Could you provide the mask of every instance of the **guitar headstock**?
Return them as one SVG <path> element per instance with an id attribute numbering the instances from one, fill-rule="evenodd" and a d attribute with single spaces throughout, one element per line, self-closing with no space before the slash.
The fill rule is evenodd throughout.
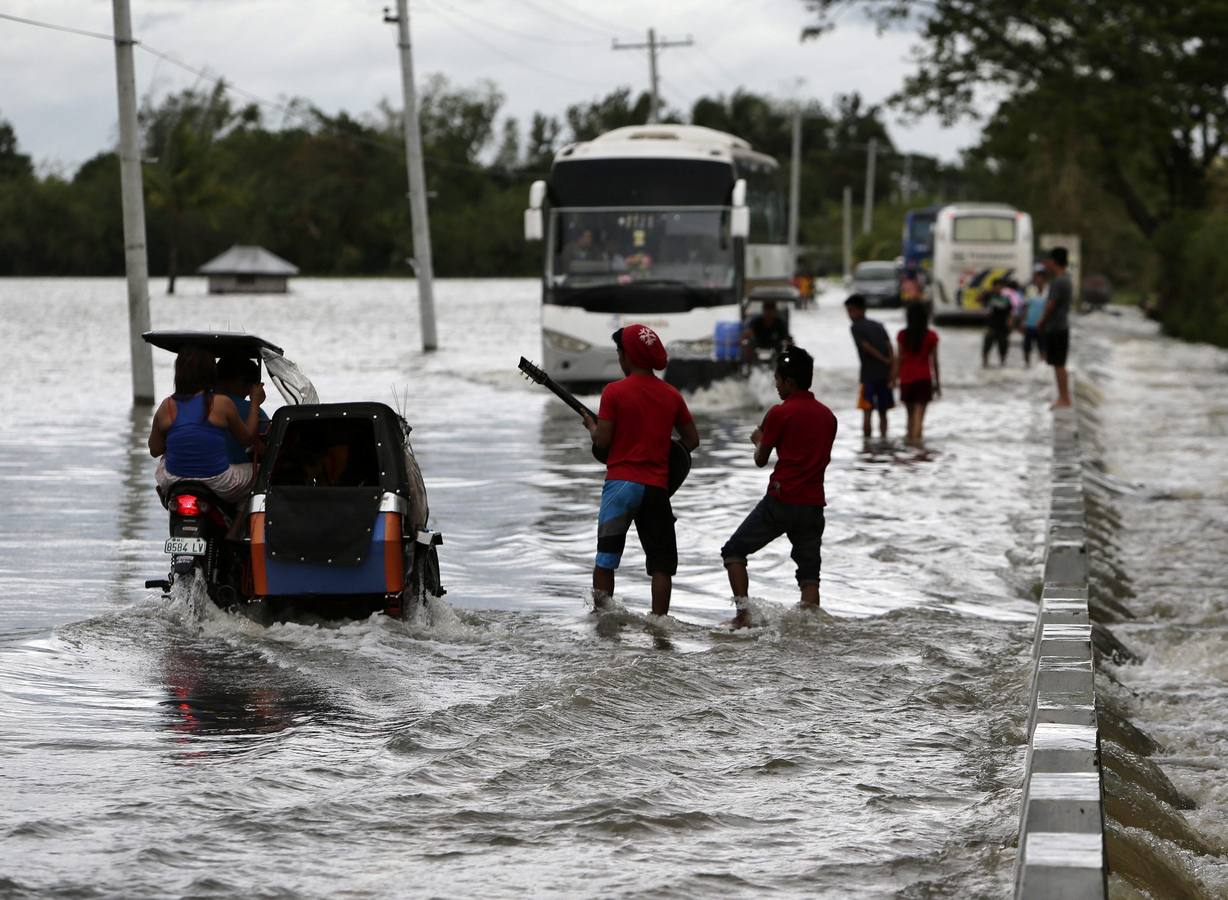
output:
<path id="1" fill-rule="evenodd" d="M 520 359 L 518 366 L 521 372 L 529 379 L 539 384 L 545 384 L 547 379 L 546 373 L 539 367 L 522 356 Z"/>

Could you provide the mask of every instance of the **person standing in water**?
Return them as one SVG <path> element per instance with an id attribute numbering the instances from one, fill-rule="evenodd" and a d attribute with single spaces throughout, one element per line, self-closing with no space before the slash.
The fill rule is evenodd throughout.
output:
<path id="1" fill-rule="evenodd" d="M 664 370 L 669 359 L 658 335 L 646 325 L 632 324 L 613 332 L 620 368 L 626 377 L 605 387 L 602 393 L 597 420 L 584 417 L 596 450 L 607 451 L 607 474 L 599 510 L 597 550 L 592 581 L 595 608 L 601 609 L 610 603 L 628 531 L 633 521 L 646 557 L 646 570 L 652 581 L 652 613 L 659 616 L 668 613 L 677 561 L 676 537 L 668 490 L 670 444 L 676 428 L 687 451 L 693 451 L 699 444 L 699 436 L 686 403 L 677 389 L 658 378 L 653 370 Z"/>
<path id="2" fill-rule="evenodd" d="M 1014 309 L 1005 278 L 999 278 L 993 284 L 992 288 L 983 301 L 987 312 L 987 326 L 982 345 L 982 367 L 988 367 L 991 350 L 996 346 L 1000 365 L 1004 366 L 1009 350 L 1009 340 Z"/>
<path id="3" fill-rule="evenodd" d="M 923 439 L 923 426 L 927 405 L 936 397 L 941 395 L 941 388 L 938 355 L 939 335 L 928 326 L 928 311 L 923 304 L 911 304 L 906 309 L 906 327 L 898 333 L 898 377 L 901 401 L 905 406 L 908 418 L 907 441 L 919 446 Z"/>
<path id="4" fill-rule="evenodd" d="M 1054 247 L 1044 261 L 1050 276 L 1050 284 L 1045 308 L 1037 324 L 1038 331 L 1044 337 L 1046 362 L 1054 369 L 1058 397 L 1053 408 L 1071 407 L 1067 367 L 1066 369 L 1070 338 L 1069 315 L 1073 297 L 1073 286 L 1067 270 L 1068 254 L 1066 247 Z"/>
<path id="5" fill-rule="evenodd" d="M 880 437 L 885 439 L 887 435 L 887 413 L 894 405 L 893 387 L 891 380 L 894 358 L 890 339 L 883 325 L 866 317 L 866 302 L 861 295 L 854 294 L 845 301 L 846 312 L 852 323 L 850 330 L 860 358 L 860 389 L 858 406 L 863 412 L 863 436 L 868 439 L 872 436 L 872 412 L 878 410 Z"/>
<path id="6" fill-rule="evenodd" d="M 1044 265 L 1037 265 L 1033 273 L 1033 278 L 1023 305 L 1021 320 L 1023 335 L 1023 352 L 1026 366 L 1030 367 L 1033 346 L 1035 346 L 1043 362 L 1045 354 L 1044 339 L 1039 330 L 1038 325 L 1047 303 L 1047 273 Z"/>
<path id="7" fill-rule="evenodd" d="M 787 535 L 792 545 L 791 557 L 797 565 L 796 577 L 801 593 L 800 608 L 817 610 L 820 606 L 821 543 L 825 525 L 824 477 L 839 423 L 830 409 L 816 399 L 810 389 L 813 377 L 813 358 L 804 350 L 793 346 L 778 355 L 775 377 L 776 390 L 782 402 L 768 410 L 762 424 L 750 434 L 756 466 L 763 468 L 775 449 L 778 459 L 769 481 L 767 492 L 721 549 L 737 612 L 731 624 L 736 628 L 750 626 L 748 557 L 782 535 Z"/>

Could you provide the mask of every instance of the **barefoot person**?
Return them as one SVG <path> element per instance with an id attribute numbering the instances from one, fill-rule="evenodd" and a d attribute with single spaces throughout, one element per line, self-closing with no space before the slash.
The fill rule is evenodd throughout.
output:
<path id="1" fill-rule="evenodd" d="M 597 422 L 586 416 L 585 421 L 597 450 L 608 450 L 607 469 L 599 513 L 597 551 L 593 575 L 594 602 L 598 609 L 609 604 L 615 588 L 615 571 L 619 566 L 629 528 L 633 521 L 646 557 L 646 569 L 652 581 L 652 614 L 665 615 L 669 609 L 673 577 L 677 569 L 676 535 L 668 491 L 670 442 L 676 428 L 687 451 L 693 451 L 699 444 L 698 434 L 687 405 L 678 391 L 653 373 L 666 367 L 668 357 L 659 336 L 649 327 L 633 323 L 613 333 L 624 379 L 607 385 L 602 394 Z"/>
<path id="2" fill-rule="evenodd" d="M 787 535 L 792 545 L 791 557 L 797 565 L 796 578 L 801 590 L 801 608 L 818 609 L 820 601 L 821 542 L 825 524 L 824 472 L 829 462 L 838 423 L 833 412 L 812 395 L 813 359 L 806 351 L 795 347 L 783 351 L 778 358 L 775 381 L 782 403 L 772 407 L 750 438 L 755 447 L 754 460 L 757 466 L 765 467 L 774 449 L 778 457 L 765 495 L 721 549 L 737 611 L 733 623 L 736 628 L 750 625 L 748 601 L 749 584 L 747 558 L 781 535 Z"/>
<path id="3" fill-rule="evenodd" d="M 887 435 L 887 413 L 894 405 L 893 388 L 891 374 L 894 364 L 893 351 L 888 333 L 881 323 L 867 318 L 865 299 L 860 295 L 855 294 L 846 299 L 845 305 L 848 316 L 852 323 L 850 329 L 860 360 L 860 389 L 858 406 L 863 412 L 863 435 L 868 440 L 872 434 L 872 413 L 878 411 L 880 437 L 885 439 Z"/>
<path id="4" fill-rule="evenodd" d="M 941 396 L 940 373 L 938 359 L 938 334 L 928 327 L 928 311 L 923 304 L 912 304 L 907 307 L 906 328 L 898 333 L 898 377 L 901 403 L 906 407 L 908 419 L 907 439 L 910 444 L 921 445 L 923 438 L 923 424 L 927 406 L 935 396 Z"/>
<path id="5" fill-rule="evenodd" d="M 1067 367 L 1067 360 L 1070 336 L 1069 314 L 1073 296 L 1072 282 L 1068 273 L 1068 253 L 1066 247 L 1054 247 L 1045 259 L 1045 264 L 1050 276 L 1047 302 L 1036 328 L 1044 338 L 1046 362 L 1054 369 L 1058 397 L 1054 404 L 1054 408 L 1063 408 L 1071 406 Z"/>

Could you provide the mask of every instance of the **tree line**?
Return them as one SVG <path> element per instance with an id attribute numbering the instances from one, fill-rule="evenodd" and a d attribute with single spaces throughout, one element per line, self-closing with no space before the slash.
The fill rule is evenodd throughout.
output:
<path id="1" fill-rule="evenodd" d="M 1179 8 L 1138 0 L 1089 0 L 1075 5 L 1043 0 L 801 0 L 815 17 L 807 36 L 823 35 L 850 6 L 885 28 L 909 27 L 919 36 L 916 69 L 884 107 L 867 104 L 855 94 L 803 105 L 800 236 L 807 266 L 818 272 L 839 270 L 842 190 L 853 187 L 859 225 L 868 142 L 878 142 L 874 228 L 855 240 L 856 258 L 895 258 L 905 208 L 952 200 L 1004 201 L 1031 212 L 1038 232 L 1079 233 L 1085 273 L 1106 274 L 1115 286 L 1145 293 L 1171 332 L 1228 343 L 1228 258 L 1218 251 L 1219 235 L 1228 235 L 1228 190 L 1223 123 L 1228 122 L 1228 0 L 1189 0 Z M 411 246 L 400 113 L 386 102 L 368 112 L 327 114 L 302 99 L 275 110 L 237 103 L 222 82 L 211 90 L 188 90 L 142 103 L 141 116 L 151 271 L 163 275 L 186 274 L 233 243 L 261 243 L 310 275 L 405 275 Z M 521 220 L 529 182 L 544 175 L 559 146 L 647 119 L 649 98 L 624 87 L 571 106 L 560 117 L 537 112 L 524 124 L 500 115 L 506 98 L 492 82 L 458 85 L 437 74 L 423 85 L 421 112 L 436 271 L 443 276 L 529 276 L 540 270 L 540 247 L 522 241 Z M 118 166 L 114 152 L 101 152 L 70 176 L 37 173 L 9 125 L 0 118 L 0 275 L 115 275 L 123 272 Z M 789 167 L 793 104 L 740 89 L 698 99 L 689 110 L 667 109 L 665 120 L 711 126 L 740 136 Z M 887 116 L 935 114 L 949 122 L 975 114 L 995 97 L 978 142 L 953 163 L 898 152 L 887 131 Z"/>
<path id="2" fill-rule="evenodd" d="M 980 142 L 962 160 L 986 199 L 1000 199 L 1032 212 L 1041 230 L 1081 234 L 1086 272 L 1102 272 L 1118 284 L 1148 293 L 1150 308 L 1172 334 L 1228 345 L 1228 259 L 1221 249 L 1228 234 L 1228 171 L 1225 164 L 1225 141 L 1228 136 L 1228 0 L 1185 0 L 1181 4 L 1139 0 L 1086 0 L 1058 3 L 1047 0 L 801 0 L 814 17 L 805 37 L 819 37 L 836 29 L 837 16 L 851 10 L 885 29 L 910 28 L 919 38 L 915 69 L 888 104 L 904 114 L 934 113 L 949 122 L 978 114 L 988 96 L 1000 98 L 986 119 Z"/>
<path id="3" fill-rule="evenodd" d="M 305 274 L 346 276 L 407 274 L 411 245 L 401 112 L 385 102 L 366 114 L 328 114 L 300 99 L 273 111 L 236 103 L 223 82 L 209 90 L 191 89 L 142 102 L 140 115 L 150 269 L 172 283 L 234 243 L 259 244 L 297 264 Z M 569 107 L 561 117 L 537 113 L 525 124 L 499 115 L 506 99 L 494 84 L 457 85 L 436 74 L 426 80 L 420 102 L 435 268 L 441 276 L 529 276 L 540 270 L 540 246 L 524 244 L 521 219 L 529 183 L 546 175 L 555 152 L 566 143 L 590 139 L 612 128 L 647 122 L 649 97 L 626 87 Z M 116 275 L 124 272 L 118 160 L 113 151 L 100 152 L 70 176 L 40 174 L 20 149 L 12 127 L 0 119 L 0 275 Z M 804 106 L 800 242 L 814 248 L 810 264 L 819 271 L 840 266 L 840 200 L 846 184 L 862 193 L 868 142 L 878 142 L 876 194 L 884 209 L 875 232 L 859 240 L 863 255 L 894 257 L 898 253 L 900 204 L 905 192 L 921 203 L 931 197 L 970 190 L 962 168 L 917 155 L 908 163 L 909 179 L 887 131 L 883 110 L 852 95 L 839 97 L 830 109 L 813 102 Z M 769 97 L 738 89 L 731 94 L 700 98 L 689 111 L 667 110 L 664 120 L 702 125 L 733 133 L 780 161 L 788 174 L 793 106 Z"/>

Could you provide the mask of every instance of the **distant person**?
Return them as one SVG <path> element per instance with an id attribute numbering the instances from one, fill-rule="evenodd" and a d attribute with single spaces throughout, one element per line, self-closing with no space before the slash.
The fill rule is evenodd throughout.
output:
<path id="1" fill-rule="evenodd" d="M 601 258 L 599 249 L 595 245 L 593 231 L 585 227 L 576 238 L 566 244 L 561 254 L 561 260 L 565 273 L 569 271 L 575 262 L 593 261 Z"/>
<path id="2" fill-rule="evenodd" d="M 996 346 L 1000 365 L 1004 366 L 1009 350 L 1009 340 L 1013 318 L 1014 308 L 1005 279 L 1000 277 L 995 282 L 983 301 L 987 313 L 986 330 L 982 345 L 982 366 L 988 367 L 991 350 Z"/>
<path id="3" fill-rule="evenodd" d="M 908 417 L 907 441 L 918 446 L 923 442 L 923 423 L 928 404 L 936 397 L 941 396 L 941 387 L 938 354 L 939 335 L 928 326 L 928 311 L 923 304 L 913 303 L 906 307 L 906 327 L 898 333 L 898 375 L 900 398 L 906 409 Z"/>
<path id="4" fill-rule="evenodd" d="M 1068 253 L 1066 248 L 1058 246 L 1052 249 L 1044 261 L 1050 280 L 1045 308 L 1037 325 L 1038 331 L 1044 336 L 1046 361 L 1054 370 L 1057 392 L 1054 408 L 1066 408 L 1071 406 L 1067 366 L 1070 338 L 1069 316 L 1073 298 L 1072 282 L 1068 272 Z"/>
<path id="5" fill-rule="evenodd" d="M 259 382 L 259 365 L 253 360 L 240 355 L 226 355 L 217 361 L 217 392 L 230 398 L 235 405 L 240 418 L 245 421 L 249 412 L 251 402 L 248 398 L 253 386 Z M 227 433 L 226 438 L 228 458 L 231 464 L 238 465 L 252 464 L 255 460 L 233 434 Z M 263 410 L 259 410 L 259 436 L 267 433 L 269 418 Z M 259 438 L 251 444 L 253 449 L 258 446 Z"/>
<path id="6" fill-rule="evenodd" d="M 655 616 L 668 614 L 677 559 L 675 523 L 668 492 L 669 459 L 672 434 L 676 428 L 687 451 L 693 451 L 699 444 L 699 436 L 686 403 L 676 389 L 655 376 L 654 370 L 664 369 L 669 359 L 659 336 L 650 327 L 632 323 L 612 334 L 624 378 L 604 387 L 596 421 L 584 418 L 597 450 L 608 450 L 607 471 L 599 512 L 597 550 L 592 581 L 595 608 L 602 609 L 610 604 L 615 586 L 615 571 L 619 566 L 629 528 L 633 521 L 646 557 L 646 569 L 652 581 L 652 611 Z"/>
<path id="7" fill-rule="evenodd" d="M 900 280 L 899 291 L 901 302 L 905 304 L 922 302 L 924 298 L 923 287 L 918 273 L 914 266 L 906 268 Z"/>
<path id="8" fill-rule="evenodd" d="M 222 500 L 236 504 L 249 493 L 253 479 L 252 465 L 230 464 L 225 436 L 230 433 L 244 446 L 251 444 L 258 434 L 260 405 L 265 398 L 263 386 L 255 383 L 251 389 L 251 403 L 246 419 L 241 419 L 232 400 L 213 391 L 218 376 L 213 354 L 202 346 L 187 346 L 178 353 L 175 364 L 175 393 L 161 403 L 153 418 L 148 444 L 151 456 L 160 459 L 154 476 L 164 496 L 167 489 L 178 480 L 200 481 Z"/>
<path id="9" fill-rule="evenodd" d="M 863 436 L 868 439 L 872 436 L 872 413 L 878 411 L 880 437 L 887 438 L 887 413 L 894 405 L 893 385 L 891 381 L 894 362 L 894 354 L 889 336 L 882 324 L 866 317 L 866 303 L 861 295 L 854 294 L 845 300 L 846 311 L 852 323 L 850 330 L 860 358 L 860 388 L 858 406 L 863 412 Z"/>
<path id="10" fill-rule="evenodd" d="M 772 300 L 764 300 L 761 313 L 750 318 L 743 332 L 743 342 L 747 349 L 747 361 L 754 361 L 755 350 L 769 350 L 776 352 L 790 345 L 792 340 L 784 320 L 780 317 L 776 301 Z"/>
<path id="11" fill-rule="evenodd" d="M 813 359 L 806 351 L 795 347 L 782 351 L 776 362 L 775 385 L 782 402 L 768 410 L 761 426 L 750 434 L 756 466 L 765 467 L 774 449 L 778 459 L 769 481 L 767 492 L 720 550 L 736 605 L 733 627 L 750 626 L 748 557 L 782 535 L 787 535 L 792 546 L 791 557 L 796 565 L 796 577 L 801 593 L 800 608 L 817 610 L 820 606 L 821 542 L 825 526 L 824 476 L 838 427 L 834 413 L 812 395 Z"/>
<path id="12" fill-rule="evenodd" d="M 1038 326 L 1047 301 L 1047 273 L 1043 264 L 1038 264 L 1033 273 L 1033 277 L 1024 301 L 1020 318 L 1023 335 L 1023 350 L 1025 365 L 1030 367 L 1032 350 L 1034 346 L 1043 360 L 1045 353 L 1044 340 Z"/>

